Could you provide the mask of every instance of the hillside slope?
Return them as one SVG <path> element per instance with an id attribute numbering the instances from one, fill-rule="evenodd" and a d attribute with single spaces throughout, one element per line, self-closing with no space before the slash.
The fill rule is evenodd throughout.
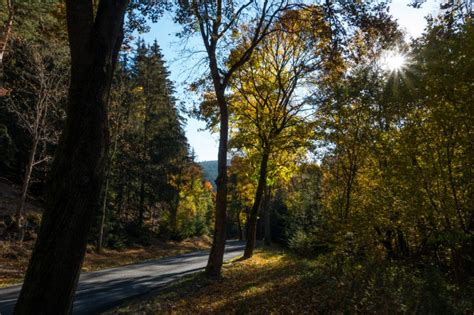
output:
<path id="1" fill-rule="evenodd" d="M 213 161 L 205 161 L 199 162 L 199 163 L 203 170 L 205 179 L 209 181 L 212 185 L 214 191 L 216 191 L 216 186 L 215 181 L 217 177 L 218 173 L 217 166 L 217 161 L 215 160 Z"/>

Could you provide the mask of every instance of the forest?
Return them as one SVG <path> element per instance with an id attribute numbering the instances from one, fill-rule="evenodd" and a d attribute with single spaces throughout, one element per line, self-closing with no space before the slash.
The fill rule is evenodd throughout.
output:
<path id="1" fill-rule="evenodd" d="M 433 1 L 372 0 L 368 1 L 242 0 L 0 0 L 0 314 L 360 314 L 473 314 L 474 303 L 474 4 L 468 0 L 435 1 L 436 10 L 424 18 L 425 27 L 420 36 L 410 36 L 391 12 L 391 6 L 402 4 L 417 11 Z M 172 79 L 176 66 L 166 58 L 162 34 L 173 32 L 190 66 L 183 83 Z M 189 127 L 196 120 L 217 139 L 215 160 L 204 161 L 199 153 L 211 148 L 196 148 L 189 141 L 199 133 Z M 166 18 L 171 21 L 174 30 L 152 27 Z"/>

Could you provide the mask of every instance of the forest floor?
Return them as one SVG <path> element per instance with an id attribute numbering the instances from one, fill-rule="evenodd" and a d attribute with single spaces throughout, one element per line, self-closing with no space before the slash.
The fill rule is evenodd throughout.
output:
<path id="1" fill-rule="evenodd" d="M 331 258 L 323 255 L 314 259 L 306 259 L 279 249 L 262 248 L 258 250 L 252 258 L 247 260 L 235 259 L 224 265 L 222 278 L 213 280 L 206 278 L 202 272 L 188 276 L 169 286 L 155 291 L 142 298 L 130 301 L 104 314 L 278 314 L 396 314 L 400 313 L 439 314 L 474 314 L 472 291 L 468 288 L 462 291 L 450 292 L 439 289 L 439 277 L 434 280 L 417 278 L 410 269 L 401 270 L 395 265 L 374 267 L 369 265 L 364 266 L 357 263 L 340 269 L 331 266 Z"/>
<path id="2" fill-rule="evenodd" d="M 222 278 L 215 280 L 209 280 L 201 273 L 189 276 L 165 289 L 156 292 L 156 296 L 135 300 L 105 314 L 270 314 L 274 313 L 295 314 L 312 313 L 316 310 L 330 309 L 338 303 L 335 297 L 323 295 L 330 291 L 322 289 L 325 284 L 308 281 L 308 274 L 313 269 L 309 260 L 299 259 L 282 251 L 273 249 L 261 249 L 250 259 L 242 261 L 234 260 L 224 265 Z M 316 284 L 319 290 L 313 290 Z"/>

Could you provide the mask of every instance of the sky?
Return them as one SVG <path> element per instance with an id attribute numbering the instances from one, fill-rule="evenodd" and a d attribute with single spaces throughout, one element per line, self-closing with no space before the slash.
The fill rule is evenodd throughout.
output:
<path id="1" fill-rule="evenodd" d="M 168 13 L 160 20 L 156 23 L 150 24 L 150 32 L 139 35 L 147 41 L 151 43 L 156 39 L 162 50 L 163 55 L 171 74 L 170 78 L 175 84 L 177 92 L 176 96 L 179 101 L 184 103 L 186 108 L 190 109 L 198 100 L 197 95 L 187 90 L 187 88 L 193 77 L 202 73 L 206 70 L 205 65 L 201 62 L 204 55 L 198 51 L 202 51 L 202 43 L 197 36 L 185 42 L 176 37 L 176 33 L 180 31 L 180 26 L 173 23 L 171 14 Z M 423 5 L 421 9 L 415 9 L 406 5 L 412 0 L 392 0 L 390 7 L 391 14 L 397 19 L 400 26 L 406 33 L 408 38 L 413 37 L 417 37 L 421 35 L 426 25 L 426 21 L 424 17 L 429 14 L 435 14 L 441 0 L 429 0 Z M 205 123 L 197 120 L 193 118 L 187 117 L 185 131 L 190 145 L 193 149 L 196 155 L 197 161 L 216 160 L 218 149 L 218 136 L 204 129 Z"/>

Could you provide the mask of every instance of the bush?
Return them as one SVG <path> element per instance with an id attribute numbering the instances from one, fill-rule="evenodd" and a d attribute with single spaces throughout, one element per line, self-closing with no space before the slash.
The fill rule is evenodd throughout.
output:
<path id="1" fill-rule="evenodd" d="M 297 230 L 289 239 L 288 244 L 289 248 L 296 252 L 297 254 L 305 256 L 313 255 L 314 254 L 313 249 L 313 241 L 311 237 L 306 233 L 300 230 Z"/>
<path id="2" fill-rule="evenodd" d="M 327 253 L 331 250 L 332 246 L 328 243 L 324 242 L 316 233 L 308 233 L 301 230 L 297 230 L 293 235 L 289 237 L 288 243 L 288 247 L 297 254 L 304 257 L 315 257 L 319 255 Z"/>
<path id="3" fill-rule="evenodd" d="M 322 256 L 312 262 L 318 266 L 305 278 L 311 283 L 323 283 L 329 287 L 334 299 L 338 300 L 344 312 L 349 314 L 358 313 L 369 314 L 374 313 L 387 314 L 396 313 L 419 314 L 471 314 L 473 310 L 474 293 L 474 283 L 461 287 L 453 283 L 442 271 L 433 266 L 426 266 L 412 265 L 406 262 L 394 261 L 379 261 L 368 258 L 360 259 L 355 255 L 342 251 L 335 251 L 330 254 Z"/>

